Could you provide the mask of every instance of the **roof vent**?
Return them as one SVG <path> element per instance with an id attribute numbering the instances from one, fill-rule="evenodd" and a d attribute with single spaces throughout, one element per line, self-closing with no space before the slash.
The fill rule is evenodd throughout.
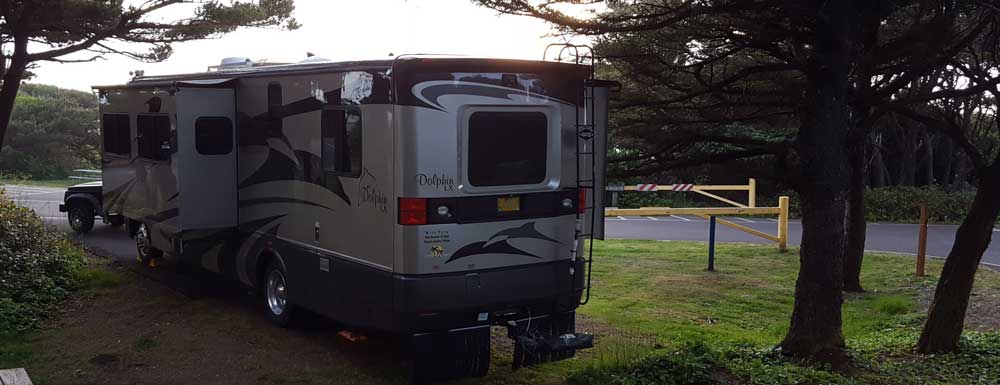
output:
<path id="1" fill-rule="evenodd" d="M 246 68 L 253 67 L 254 63 L 251 59 L 244 57 L 228 57 L 223 59 L 219 65 L 209 67 L 209 70 L 221 70 L 239 68 Z"/>
<path id="2" fill-rule="evenodd" d="M 330 61 L 329 59 L 317 56 L 310 56 L 298 62 L 301 63 L 309 63 L 326 62 Z"/>

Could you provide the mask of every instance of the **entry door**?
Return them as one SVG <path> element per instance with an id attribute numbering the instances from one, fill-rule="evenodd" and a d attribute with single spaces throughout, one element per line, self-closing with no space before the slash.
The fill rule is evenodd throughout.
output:
<path id="1" fill-rule="evenodd" d="M 180 88 L 176 94 L 177 114 L 177 161 L 178 168 L 180 223 L 182 230 L 231 228 L 237 225 L 238 198 L 237 193 L 237 153 L 235 133 L 236 128 L 234 90 L 230 88 Z"/>

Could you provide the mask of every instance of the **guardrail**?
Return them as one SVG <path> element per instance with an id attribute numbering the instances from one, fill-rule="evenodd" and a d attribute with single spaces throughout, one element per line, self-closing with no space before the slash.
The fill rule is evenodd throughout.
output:
<path id="1" fill-rule="evenodd" d="M 714 258 L 714 239 L 716 222 L 731 228 L 774 242 L 782 253 L 787 251 L 789 208 L 789 198 L 785 196 L 778 197 L 778 207 L 756 207 L 756 181 L 750 178 L 747 185 L 709 185 L 677 184 L 660 186 L 652 184 L 640 184 L 632 186 L 612 186 L 608 190 L 617 191 L 660 191 L 693 192 L 709 197 L 733 206 L 731 207 L 690 208 L 648 207 L 632 209 L 609 208 L 605 210 L 605 216 L 642 216 L 647 217 L 681 215 L 694 215 L 711 220 L 710 233 L 710 258 Z M 774 235 L 716 217 L 725 215 L 778 215 L 778 233 Z M 747 204 L 742 203 L 710 193 L 709 191 L 748 191 Z"/>

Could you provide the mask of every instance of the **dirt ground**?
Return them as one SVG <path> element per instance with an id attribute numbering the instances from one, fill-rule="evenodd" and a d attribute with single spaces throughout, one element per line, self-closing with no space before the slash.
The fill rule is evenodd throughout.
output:
<path id="1" fill-rule="evenodd" d="M 342 327 L 314 315 L 290 330 L 271 325 L 256 298 L 234 283 L 204 285 L 219 279 L 185 279 L 168 265 L 150 271 L 137 265 L 107 262 L 107 268 L 125 277 L 121 284 L 103 291 L 75 294 L 41 332 L 31 337 L 43 366 L 28 369 L 37 384 L 341 384 L 398 384 L 407 382 L 407 364 L 401 339 L 390 336 L 369 335 L 366 342 L 352 343 L 336 334 Z M 534 374 L 521 372 L 512 377 L 509 367 L 513 347 L 503 328 L 496 327 L 493 333 L 493 365 L 490 376 L 474 383 L 513 383 L 532 382 Z M 578 331 L 614 336 L 615 330 L 578 315 Z M 557 371 L 540 374 L 549 379 L 559 375 Z"/>
<path id="2" fill-rule="evenodd" d="M 69 384 L 304 384 L 319 383 L 362 384 L 404 383 L 405 373 L 397 342 L 389 338 L 374 336 L 364 343 L 351 343 L 335 334 L 340 329 L 318 317 L 295 329 L 283 329 L 271 326 L 252 297 L 234 285 L 205 288 L 202 298 L 194 299 L 157 280 L 117 267 L 127 277 L 122 285 L 115 288 L 113 294 L 76 296 L 67 303 L 61 315 L 38 338 L 41 350 L 48 354 L 46 373 L 31 373 L 44 383 Z"/>

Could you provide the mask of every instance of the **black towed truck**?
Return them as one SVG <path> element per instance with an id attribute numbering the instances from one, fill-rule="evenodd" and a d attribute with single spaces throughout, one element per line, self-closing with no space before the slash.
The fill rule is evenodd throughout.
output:
<path id="1" fill-rule="evenodd" d="M 102 181 L 95 181 L 75 185 L 68 188 L 64 196 L 64 203 L 59 205 L 59 211 L 68 213 L 69 226 L 77 233 L 87 233 L 93 228 L 96 218 L 100 218 L 105 223 L 114 226 L 119 226 L 124 223 L 124 219 L 121 215 L 109 213 L 104 210 L 102 202 Z"/>

